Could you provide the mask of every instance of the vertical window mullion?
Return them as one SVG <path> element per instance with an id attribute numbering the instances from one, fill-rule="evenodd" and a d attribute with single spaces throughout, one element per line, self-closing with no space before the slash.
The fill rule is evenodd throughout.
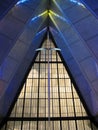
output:
<path id="1" fill-rule="evenodd" d="M 33 87 L 33 78 L 30 78 L 32 79 L 32 80 L 31 93 L 30 106 L 30 117 L 32 114 L 31 115 L 32 110 L 32 97 L 33 89 L 32 91 Z M 33 73 L 32 72 L 32 77 L 33 77 Z M 32 67 L 32 69 L 33 69 L 33 68 Z"/>
<path id="2" fill-rule="evenodd" d="M 46 69 L 47 71 L 46 67 L 46 63 L 43 63 L 45 64 L 45 80 L 44 78 L 45 82 L 45 118 L 46 116 L 46 85 L 47 81 L 46 83 L 47 78 L 46 77 Z M 46 62 L 46 50 L 45 52 L 45 62 Z M 46 119 L 45 121 L 45 130 L 46 128 Z"/>
<path id="3" fill-rule="evenodd" d="M 39 117 L 39 96 L 40 84 L 40 64 L 41 56 L 41 52 L 39 52 L 39 62 L 38 75 L 38 92 L 37 105 L 37 130 L 38 130 L 39 126 L 38 127 L 39 123 L 38 119 Z"/>
<path id="4" fill-rule="evenodd" d="M 52 80 L 52 73 L 53 75 L 52 70 L 52 59 L 53 61 L 52 56 L 52 50 L 51 53 L 51 62 L 50 60 L 51 64 L 50 65 L 51 69 L 51 73 L 50 77 L 51 75 L 50 80 L 51 84 L 50 82 L 51 86 L 51 93 L 50 96 L 51 94 L 50 100 L 51 98 L 51 113 L 52 117 L 54 117 L 53 108 L 53 93 Z M 52 129 L 53 130 L 54 130 L 54 123 L 53 120 L 51 124 L 53 124 Z"/>
<path id="5" fill-rule="evenodd" d="M 61 115 L 61 109 L 60 96 L 60 90 L 59 86 L 60 88 L 59 80 L 59 76 L 58 63 L 58 53 L 56 51 L 56 56 L 57 68 L 57 76 L 58 88 L 58 96 L 59 104 L 59 108 L 60 120 L 60 130 L 62 130 L 62 126 Z"/>
<path id="6" fill-rule="evenodd" d="M 66 84 L 66 80 L 65 73 L 64 69 L 66 69 L 63 65 L 63 70 L 64 78 L 65 90 L 65 96 L 66 104 L 66 108 L 65 108 L 67 111 L 67 117 L 68 115 L 68 104 L 67 101 L 68 103 L 67 98 L 66 86 L 67 88 Z M 70 126 L 69 121 L 68 119 L 68 130 L 70 130 Z M 68 79 L 68 78 L 67 77 L 67 79 Z"/>

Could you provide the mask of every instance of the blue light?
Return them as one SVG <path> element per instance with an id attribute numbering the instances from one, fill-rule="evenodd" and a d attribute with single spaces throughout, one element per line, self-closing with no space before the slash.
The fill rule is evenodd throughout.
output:
<path id="1" fill-rule="evenodd" d="M 69 21 L 68 20 L 58 3 L 56 2 L 56 0 L 53 0 L 54 3 L 55 3 L 55 4 L 63 15 L 63 16 L 61 16 L 55 13 L 55 15 L 62 20 L 68 23 Z M 53 12 L 53 11 L 52 12 Z M 63 17 L 64 16 L 64 17 Z"/>
<path id="2" fill-rule="evenodd" d="M 32 18 L 31 21 L 34 21 L 42 16 L 46 15 L 47 13 L 48 15 L 48 10 L 46 10 L 40 14 L 39 15 Z"/>
<path id="3" fill-rule="evenodd" d="M 36 36 L 40 34 L 48 28 L 46 27 L 40 31 L 36 33 Z"/>
<path id="4" fill-rule="evenodd" d="M 51 10 L 49 10 L 49 16 L 50 14 L 55 16 L 60 19 L 68 23 L 68 20 L 65 18 L 59 15 Z"/>
<path id="5" fill-rule="evenodd" d="M 63 13 L 62 9 L 61 8 L 57 2 L 55 1 L 57 0 L 53 0 L 53 1 L 60 11 Z"/>
<path id="6" fill-rule="evenodd" d="M 84 7 L 84 5 L 80 2 L 77 0 L 69 0 L 72 2 L 80 6 Z"/>
<path id="7" fill-rule="evenodd" d="M 16 5 L 19 5 L 24 3 L 30 0 L 21 0 L 17 2 Z"/>
<path id="8" fill-rule="evenodd" d="M 40 17 L 41 16 L 37 16 L 33 18 L 32 17 L 31 21 L 35 21 L 36 19 Z"/>

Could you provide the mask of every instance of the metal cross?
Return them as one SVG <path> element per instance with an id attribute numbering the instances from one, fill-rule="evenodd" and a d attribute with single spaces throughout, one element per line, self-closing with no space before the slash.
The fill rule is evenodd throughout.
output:
<path id="1" fill-rule="evenodd" d="M 49 55 L 49 51 L 61 51 L 61 49 L 57 48 L 39 48 L 35 50 L 38 51 L 44 51 L 48 50 L 48 120 L 50 123 L 50 64 Z"/>

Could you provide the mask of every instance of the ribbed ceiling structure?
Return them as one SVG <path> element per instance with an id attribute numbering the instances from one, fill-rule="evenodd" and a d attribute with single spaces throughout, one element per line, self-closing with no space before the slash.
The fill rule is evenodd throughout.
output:
<path id="1" fill-rule="evenodd" d="M 9 109 L 11 105 L 14 101 L 19 89 L 25 78 L 30 66 L 33 61 L 35 57 L 37 52 L 35 50 L 41 46 L 41 44 L 46 37 L 47 32 L 49 32 L 51 36 L 57 47 L 61 49 L 61 55 L 71 75 L 84 102 L 90 114 L 94 117 L 96 122 L 98 122 L 98 42 L 97 44 L 98 38 L 98 30 L 97 7 L 97 1 L 93 2 L 89 0 L 85 2 L 86 1 L 72 0 L 22 0 L 18 1 L 10 0 L 12 1 L 6 0 L 4 1 L 2 0 L 0 4 L 1 4 L 0 8 L 1 14 L 0 19 L 1 17 L 0 26 L 0 113 L 1 121 L 8 113 Z"/>

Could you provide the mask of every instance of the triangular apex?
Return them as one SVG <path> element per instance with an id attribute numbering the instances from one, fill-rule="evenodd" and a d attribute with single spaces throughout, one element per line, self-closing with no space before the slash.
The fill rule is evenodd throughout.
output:
<path id="1" fill-rule="evenodd" d="M 59 52 L 62 50 L 59 48 L 55 47 L 54 43 L 53 42 L 49 37 L 49 35 L 47 32 L 47 38 L 44 42 L 41 48 L 37 48 L 36 51 L 38 52 L 39 51 L 40 52 L 41 51 L 43 57 L 40 57 L 41 62 L 43 58 L 43 61 L 46 61 L 47 60 L 47 62 L 50 62 L 55 59 L 52 59 L 52 57 L 55 53 L 56 56 L 56 52 L 60 51 Z M 58 56 L 59 61 L 60 59 L 58 54 Z M 45 57 L 46 59 L 44 59 Z M 40 54 L 39 53 L 39 55 L 40 55 Z M 37 57 L 37 59 L 38 59 L 38 58 Z"/>
<path id="2" fill-rule="evenodd" d="M 53 51 L 46 49 L 45 51 L 39 50 L 38 52 L 38 56 L 37 56 L 28 76 L 21 92 L 19 96 L 12 112 L 10 116 L 8 121 L 5 126 L 6 129 L 24 130 L 24 129 L 35 130 L 75 130 L 79 129 L 83 130 L 87 129 L 92 130 L 92 125 L 78 96 L 74 88 L 74 86 L 70 79 L 68 74 L 58 53 L 58 51 L 54 50 Z M 52 41 L 51 39 L 46 39 L 43 44 L 41 48 L 55 48 L 55 46 Z"/>

